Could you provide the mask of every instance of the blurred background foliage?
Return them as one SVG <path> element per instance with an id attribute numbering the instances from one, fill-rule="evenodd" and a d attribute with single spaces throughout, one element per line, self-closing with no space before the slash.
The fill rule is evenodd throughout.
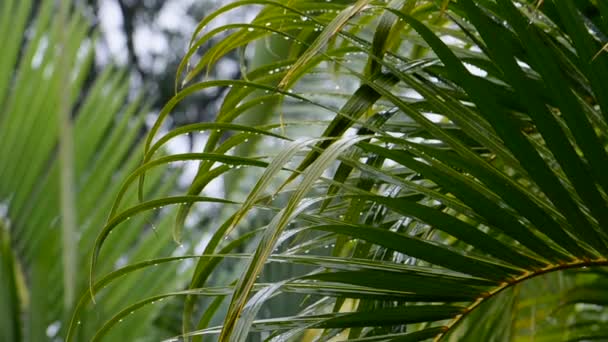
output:
<path id="1" fill-rule="evenodd" d="M 119 186 L 126 175 L 136 167 L 141 158 L 141 139 L 146 129 L 146 123 L 173 94 L 176 67 L 194 24 L 190 16 L 201 15 L 216 3 L 189 4 L 178 1 L 20 1 L 1 1 L 0 10 L 3 51 L 0 55 L 0 101 L 4 109 L 0 115 L 1 164 L 0 189 L 0 253 L 1 312 L 0 341 L 58 341 L 64 339 L 73 307 L 88 287 L 88 273 L 85 260 L 89 258 L 96 232 L 104 223 Z M 128 232 L 115 240 L 116 248 L 104 256 L 103 270 L 109 272 L 128 263 L 152 258 L 159 255 L 181 255 L 190 253 L 194 247 L 178 246 L 164 236 L 169 232 L 170 220 L 159 210 L 131 220 Z M 99 299 L 112 292 L 112 299 L 97 306 L 94 313 L 80 319 L 83 328 L 77 340 L 89 340 L 105 313 L 116 312 L 123 302 L 143 297 L 184 284 L 183 274 L 188 265 L 177 263 L 173 266 L 145 273 L 147 286 L 135 286 L 143 279 L 132 279 L 119 288 L 109 289 Z M 155 323 L 159 309 L 139 312 L 133 324 L 114 331 L 112 339 L 135 341 L 141 335 L 155 341 L 177 328 Z M 221 92 L 210 92 L 184 102 L 175 120 L 182 123 L 208 118 Z M 155 172 L 145 193 L 153 197 L 178 192 L 181 165 L 173 169 Z M 168 6 L 170 15 L 189 15 L 171 29 L 160 26 L 159 17 Z M 68 225 L 73 228 L 70 238 L 63 239 L 62 228 Z M 237 68 L 222 72 L 222 77 L 234 77 Z M 130 194 L 125 203 L 136 204 L 136 196 Z M 61 145 L 72 147 L 65 157 Z M 67 194 L 71 205 L 64 206 L 63 196 Z M 62 181 L 62 176 L 68 174 L 69 185 Z M 67 224 L 65 217 L 73 217 L 73 224 Z M 61 6 L 70 12 L 62 17 Z M 187 140 L 181 148 L 188 149 Z"/>

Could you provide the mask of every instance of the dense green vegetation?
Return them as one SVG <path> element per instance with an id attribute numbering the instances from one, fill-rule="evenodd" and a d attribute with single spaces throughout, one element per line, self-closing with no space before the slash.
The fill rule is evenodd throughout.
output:
<path id="1" fill-rule="evenodd" d="M 608 245 L 608 95 L 604 80 L 608 78 L 608 3 L 598 0 L 318 1 L 243 1 L 231 2 L 201 21 L 179 70 L 176 96 L 164 107 L 140 149 L 125 148 L 121 158 L 114 151 L 112 119 L 124 99 L 100 85 L 99 100 L 116 99 L 117 107 L 98 115 L 107 116 L 108 133 L 92 133 L 99 127 L 78 127 L 87 112 L 75 116 L 72 143 L 76 146 L 74 183 L 77 211 L 71 212 L 66 195 L 52 212 L 60 212 L 62 228 L 71 214 L 83 229 L 78 242 L 61 242 L 48 212 L 43 222 L 34 220 L 42 203 L 58 203 L 45 197 L 66 191 L 64 168 L 68 166 L 60 150 L 56 167 L 52 153 L 31 147 L 31 153 L 0 145 L 1 159 L 13 167 L 0 169 L 0 196 L 6 197 L 11 229 L 2 229 L 1 312 L 18 312 L 25 304 L 28 315 L 6 315 L 0 328 L 10 342 L 33 328 L 39 334 L 50 323 L 62 320 L 61 334 L 69 340 L 143 340 L 298 341 L 561 341 L 602 340 L 608 337 L 605 287 Z M 227 92 L 214 120 L 161 130 L 177 103 L 198 92 L 220 87 Z M 9 110 L 0 116 L 2 133 L 39 137 L 50 128 L 20 122 L 25 116 Z M 164 173 L 177 163 L 198 161 L 198 172 L 184 194 L 170 195 L 177 188 Z M 240 54 L 242 80 L 212 80 L 206 76 L 226 54 Z M 202 151 L 168 155 L 162 147 L 181 135 L 203 135 L 207 141 Z M 90 259 L 90 272 L 72 283 L 63 275 L 71 266 L 66 247 Z M 79 146 L 107 146 L 108 158 L 133 160 L 114 186 L 115 172 L 92 147 L 81 155 Z M 41 165 L 30 181 L 35 190 L 54 185 L 52 190 L 25 194 L 6 172 L 26 177 L 34 162 Z M 252 23 L 227 24 L 221 19 L 240 7 L 260 9 Z M 179 256 L 173 249 L 192 250 L 200 231 L 204 236 L 203 252 Z M 58 108 L 66 109 L 66 87 L 55 88 Z M 176 263 L 187 259 L 195 263 L 189 272 L 176 272 Z M 56 123 L 53 137 L 62 145 L 66 126 Z M 221 42 L 201 52 L 200 47 L 220 36 Z M 225 182 L 222 191 L 209 191 L 218 180 Z M 189 213 L 206 218 L 195 223 L 187 221 Z M 101 167 L 107 165 L 107 177 L 93 176 Z M 19 66 L 34 69 L 26 54 Z M 24 303 L 23 288 L 28 288 L 31 306 Z M 15 84 L 7 89 L 28 99 Z M 44 73 L 31 71 L 31 77 L 45 78 Z M 49 273 L 56 278 L 35 281 Z M 70 301 L 69 292 L 83 295 Z M 49 307 L 32 307 L 50 301 Z"/>
<path id="2" fill-rule="evenodd" d="M 35 7 L 34 1 L 8 0 L 0 2 L 0 30 L 3 49 L 0 55 L 0 166 L 0 341 L 55 341 L 65 336 L 76 303 L 88 288 L 88 264 L 96 234 L 105 223 L 121 182 L 141 161 L 141 142 L 140 136 L 148 106 L 141 96 L 130 98 L 129 82 L 124 72 L 109 68 L 92 80 L 88 79 L 93 61 L 94 37 L 89 36 L 90 28 L 84 16 L 68 7 L 69 2 L 44 1 Z M 151 259 L 162 253 L 170 253 L 177 248 L 170 240 L 171 220 L 153 213 L 130 219 L 130 230 L 111 240 L 114 248 L 105 252 L 98 271 L 107 273 L 130 259 Z M 185 280 L 175 275 L 177 265 L 134 279 L 125 278 L 120 287 L 98 294 L 97 305 L 79 318 L 81 328 L 75 339 L 84 341 L 89 339 L 105 321 L 104 312 L 117 312 L 127 302 L 180 286 Z M 149 310 L 138 315 L 138 323 L 116 328 L 113 333 L 128 341 L 134 341 L 139 336 L 162 338 L 151 327 L 157 311 Z M 148 196 L 165 196 L 172 192 L 176 181 L 162 172 L 153 172 L 144 191 Z M 130 205 L 137 204 L 136 194 L 130 194 L 124 203 Z M 146 287 L 134 287 L 139 282 L 149 282 Z M 151 229 L 157 227 L 156 235 Z"/>

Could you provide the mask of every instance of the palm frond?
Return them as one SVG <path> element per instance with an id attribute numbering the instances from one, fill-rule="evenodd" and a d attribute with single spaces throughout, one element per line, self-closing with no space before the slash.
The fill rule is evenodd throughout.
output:
<path id="1" fill-rule="evenodd" d="M 227 94 L 216 118 L 217 130 L 209 134 L 197 175 L 187 195 L 196 197 L 212 179 L 219 177 L 230 158 L 242 158 L 244 166 L 263 161 L 266 165 L 248 196 L 230 199 L 243 204 L 221 216 L 202 256 L 225 254 L 238 247 L 251 253 L 237 279 L 224 280 L 234 289 L 221 326 L 209 326 L 220 299 L 205 313 L 195 310 L 196 298 L 187 294 L 181 337 L 198 339 L 216 333 L 221 340 L 244 341 L 255 336 L 269 340 L 366 341 L 471 340 L 555 338 L 561 329 L 570 330 L 570 339 L 599 338 L 606 332 L 597 328 L 598 317 L 577 302 L 604 309 L 599 270 L 590 282 L 574 270 L 607 266 L 608 185 L 602 172 L 608 167 L 606 97 L 603 81 L 608 75 L 608 56 L 600 52 L 607 42 L 606 5 L 590 1 L 445 1 L 310 1 L 236 1 L 202 20 L 180 69 L 185 86 L 163 110 L 145 146 L 147 153 L 160 126 L 178 100 L 207 87 L 227 87 Z M 242 64 L 243 81 L 207 81 L 203 73 L 230 51 L 240 48 L 244 56 L 258 43 L 283 48 L 282 58 L 251 69 Z M 221 141 L 231 124 L 247 116 L 265 110 L 267 137 L 257 144 L 259 156 L 237 155 L 251 149 L 232 149 L 249 143 L 242 133 Z M 229 258 L 200 259 L 188 290 L 203 291 L 216 284 L 211 275 Z M 205 27 L 230 10 L 250 6 L 263 6 L 252 23 L 220 25 L 205 31 Z M 305 295 L 286 317 L 259 318 L 262 307 L 277 298 L 290 298 L 294 291 Z M 265 284 L 257 281 L 277 260 L 306 266 L 299 272 Z M 198 48 L 218 33 L 227 38 L 199 56 Z M 276 147 L 277 135 L 288 140 L 307 135 L 314 140 Z M 177 240 L 190 205 L 182 206 L 174 227 Z M 302 119 L 325 124 L 292 130 Z M 237 235 L 232 244 L 222 242 Z M 209 155 L 226 154 L 223 160 Z"/>

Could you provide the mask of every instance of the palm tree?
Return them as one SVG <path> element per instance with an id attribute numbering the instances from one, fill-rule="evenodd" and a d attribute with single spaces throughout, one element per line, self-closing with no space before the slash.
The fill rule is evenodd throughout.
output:
<path id="1" fill-rule="evenodd" d="M 608 208 L 607 97 L 604 80 L 608 77 L 608 4 L 603 1 L 546 0 L 542 1 L 509 0 L 407 1 L 343 0 L 264 1 L 246 0 L 228 4 L 201 22 L 181 67 L 183 87 L 163 109 L 144 146 L 144 162 L 126 183 L 148 184 L 143 175 L 157 166 L 177 161 L 200 160 L 199 171 L 186 196 L 156 200 L 181 205 L 173 227 L 174 240 L 181 241 L 183 222 L 194 201 L 224 202 L 224 211 L 195 269 L 188 290 L 155 296 L 126 307 L 105 326 L 112 326 L 127 314 L 161 297 L 185 295 L 181 338 L 200 340 L 207 335 L 218 334 L 221 341 L 245 341 L 256 336 L 272 341 L 417 341 L 429 339 L 463 341 L 593 340 L 606 338 L 606 284 Z M 184 126 L 157 138 L 158 129 L 179 100 L 210 87 L 227 87 L 227 94 L 214 122 Z M 245 58 L 262 50 L 276 57 L 252 69 L 244 61 L 242 81 L 206 81 L 203 74 L 224 56 L 237 48 Z M 246 196 L 226 199 L 197 196 L 211 181 L 242 166 L 257 177 Z M 201 153 L 155 157 L 155 152 L 173 136 L 208 131 L 207 145 Z M 122 212 L 115 210 L 96 241 L 90 269 L 97 275 L 106 239 L 120 221 L 154 206 L 144 203 Z M 262 7 L 252 23 L 213 24 L 233 9 L 248 6 Z M 267 318 L 259 316 L 265 307 L 299 295 L 302 300 L 287 316 Z M 265 272 L 272 263 L 303 265 L 299 274 L 267 280 Z M 242 273 L 233 279 L 217 279 L 218 269 L 242 259 Z M 221 33 L 225 39 L 199 56 L 198 47 Z M 265 119 L 257 127 L 245 118 L 253 113 Z M 212 302 L 199 302 L 198 295 L 217 295 Z M 214 316 L 220 317 L 220 325 L 213 327 Z"/>
<path id="2" fill-rule="evenodd" d="M 142 97 L 130 98 L 129 82 L 124 72 L 109 67 L 95 79 L 89 79 L 94 55 L 94 33 L 79 8 L 70 8 L 69 2 L 44 1 L 37 5 L 28 0 L 6 0 L 0 4 L 0 27 L 2 46 L 0 57 L 0 184 L 0 341 L 56 341 L 65 337 L 71 314 L 81 294 L 88 289 L 88 273 L 86 267 L 97 229 L 102 226 L 124 175 L 132 171 L 140 160 L 140 137 L 147 105 Z M 170 227 L 170 219 L 158 220 L 158 213 L 129 221 L 129 231 L 113 241 L 117 248 L 106 253 L 100 266 L 107 273 L 128 261 L 147 259 L 163 251 L 173 251 L 176 246 L 159 236 Z M 117 312 L 123 302 L 171 288 L 181 281 L 175 266 L 147 275 L 163 281 L 142 286 L 134 286 L 143 279 L 132 279 L 99 294 L 94 309 L 79 316 L 79 340 L 88 340 L 97 330 L 104 317 L 102 312 Z M 145 333 L 154 337 L 154 321 L 160 308 L 142 312 L 137 320 L 114 330 L 129 341 Z M 175 182 L 165 171 L 153 173 L 145 193 L 165 196 L 173 190 Z M 149 228 L 153 225 L 160 229 L 156 236 Z M 128 203 L 136 203 L 136 195 L 132 194 Z"/>

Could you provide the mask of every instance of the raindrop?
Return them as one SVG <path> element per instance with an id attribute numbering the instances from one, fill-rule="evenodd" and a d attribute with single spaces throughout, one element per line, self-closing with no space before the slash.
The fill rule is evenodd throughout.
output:
<path id="1" fill-rule="evenodd" d="M 249 32 L 253 32 L 254 30 L 254 28 L 250 27 L 247 29 Z"/>

